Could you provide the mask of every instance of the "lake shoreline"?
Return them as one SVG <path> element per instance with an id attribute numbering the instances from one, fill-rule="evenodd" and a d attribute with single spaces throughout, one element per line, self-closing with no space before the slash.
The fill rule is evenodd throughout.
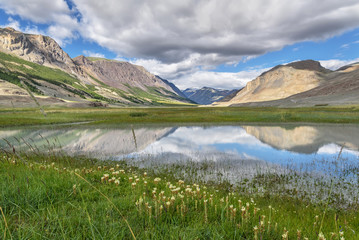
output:
<path id="1" fill-rule="evenodd" d="M 236 124 L 279 123 L 338 123 L 343 124 L 350 123 L 355 124 L 359 123 L 359 107 L 340 107 L 342 108 L 328 107 L 294 108 L 256 108 L 234 107 L 218 108 L 220 107 L 203 107 L 197 108 L 193 107 L 177 108 L 173 107 L 171 108 L 115 108 L 117 109 L 99 108 L 74 109 L 68 108 L 45 108 L 46 117 L 37 109 L 0 109 L 0 128 L 15 126 L 47 125 L 60 124 L 71 124 L 87 122 L 87 125 L 110 124 L 140 124 L 149 123 L 153 124 L 160 123 L 173 124 L 171 123 L 182 124 Z"/>

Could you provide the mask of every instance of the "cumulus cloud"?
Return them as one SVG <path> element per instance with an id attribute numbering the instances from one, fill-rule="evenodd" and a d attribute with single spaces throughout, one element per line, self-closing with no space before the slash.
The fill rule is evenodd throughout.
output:
<path id="1" fill-rule="evenodd" d="M 166 76 L 166 78 L 170 80 L 179 88 L 183 90 L 190 87 L 193 88 L 200 88 L 204 86 L 216 88 L 229 89 L 238 89 L 244 87 L 246 83 L 252 80 L 258 76 L 263 72 L 269 70 L 268 68 L 259 68 L 237 72 L 219 72 L 211 71 L 211 68 L 201 68 L 195 65 L 196 57 L 192 55 L 191 57 L 180 62 L 176 63 L 166 64 L 154 59 L 149 60 L 139 59 L 130 62 L 134 64 L 143 66 L 151 73 L 161 76 Z"/>
<path id="2" fill-rule="evenodd" d="M 193 54 L 197 53 L 203 56 L 215 54 L 224 63 L 233 61 L 233 56 L 238 62 L 243 56 L 254 55 L 259 55 L 269 51 L 277 50 L 286 45 L 305 40 L 320 40 L 358 26 L 359 18 L 359 3 L 354 0 L 335 1 L 329 0 L 320 5 L 312 0 L 305 0 L 297 2 L 282 0 L 261 1 L 227 0 L 172 1 L 154 0 L 150 2 L 143 0 L 134 1 L 130 0 L 122 0 L 120 4 L 113 0 L 73 0 L 82 15 L 83 35 L 111 49 L 120 55 L 148 59 L 154 58 L 164 63 L 175 63 L 190 58 Z"/>
<path id="3" fill-rule="evenodd" d="M 0 7 L 4 9 L 8 14 L 13 15 L 18 15 L 25 19 L 31 20 L 31 21 L 39 23 L 47 23 L 50 21 L 63 21 L 60 19 L 56 18 L 61 15 L 67 17 L 70 11 L 65 1 L 61 0 L 54 0 L 50 1 L 46 0 L 14 0 L 10 1 L 6 0 L 0 0 Z"/>
<path id="4" fill-rule="evenodd" d="M 36 31 L 39 33 L 49 35 L 57 41 L 61 46 L 71 41 L 71 39 L 76 38 L 76 32 L 79 26 L 77 19 L 73 15 L 75 10 L 70 10 L 65 0 L 14 0 L 10 1 L 6 0 L 0 0 L 0 8 L 4 9 L 7 14 L 15 16 L 16 14 L 25 20 L 29 20 L 35 23 L 50 25 L 46 31 Z M 15 29 L 31 33 L 36 33 L 34 28 L 28 26 L 24 28 L 17 22 Z"/>
<path id="5" fill-rule="evenodd" d="M 8 23 L 5 25 L 1 25 L 0 27 L 2 28 L 6 27 L 10 27 L 16 29 L 20 29 L 20 25 L 19 21 L 14 20 L 13 18 L 9 17 L 8 19 Z"/>
<path id="6" fill-rule="evenodd" d="M 7 27 L 11 27 L 19 31 L 20 31 L 33 34 L 44 34 L 44 32 L 38 29 L 37 26 L 26 26 L 25 28 L 20 25 L 19 21 L 16 20 L 11 17 L 10 17 L 7 19 L 8 21 L 6 25 L 0 25 L 1 28 Z"/>
<path id="7" fill-rule="evenodd" d="M 339 69 L 340 67 L 354 63 L 359 62 L 359 58 L 355 58 L 357 59 L 345 60 L 334 59 L 326 60 L 321 60 L 320 62 L 322 66 L 328 69 L 335 70 Z"/>
<path id="8" fill-rule="evenodd" d="M 246 83 L 252 80 L 268 69 L 258 69 L 260 70 L 255 70 L 241 71 L 236 73 L 228 72 L 223 72 L 201 71 L 197 71 L 191 74 L 183 76 L 179 78 L 173 80 L 172 82 L 181 89 L 184 89 L 190 87 L 200 88 L 204 86 L 216 88 L 233 89 L 238 89 L 244 87 Z"/>
<path id="9" fill-rule="evenodd" d="M 83 53 L 85 56 L 92 57 L 105 58 L 105 55 L 100 53 L 93 52 L 89 50 L 84 50 Z"/>

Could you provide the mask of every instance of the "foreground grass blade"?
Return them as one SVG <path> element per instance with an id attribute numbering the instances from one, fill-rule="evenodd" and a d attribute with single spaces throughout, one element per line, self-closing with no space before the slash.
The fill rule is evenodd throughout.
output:
<path id="1" fill-rule="evenodd" d="M 9 231 L 11 239 L 13 239 L 11 235 L 11 233 L 8 227 L 6 219 L 2 209 L 2 207 L 0 207 L 0 209 L 2 216 L 4 220 L 5 225 L 4 238 L 5 240 L 6 238 L 6 232 Z"/>
<path id="2" fill-rule="evenodd" d="M 136 238 L 128 222 L 124 216 L 122 214 L 115 204 L 104 194 L 97 188 L 94 186 L 88 181 L 80 175 L 77 173 L 74 174 L 83 180 L 88 184 L 94 189 L 98 192 L 104 197 L 105 197 L 108 202 L 111 203 L 111 204 L 120 215 L 125 222 L 129 229 L 133 238 L 134 239 L 136 240 Z"/>

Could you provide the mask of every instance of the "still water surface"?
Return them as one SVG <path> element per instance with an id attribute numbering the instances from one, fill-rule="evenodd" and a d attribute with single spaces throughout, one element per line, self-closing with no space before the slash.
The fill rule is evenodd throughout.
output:
<path id="1" fill-rule="evenodd" d="M 345 159 L 350 162 L 358 162 L 359 156 L 359 125 L 337 125 L 329 124 L 324 125 L 240 126 L 182 126 L 178 127 L 166 126 L 146 126 L 110 128 L 106 127 L 90 128 L 79 127 L 52 129 L 13 129 L 0 131 L 0 139 L 6 139 L 12 143 L 24 149 L 28 148 L 24 141 L 39 148 L 60 148 L 67 153 L 74 155 L 78 154 L 94 156 L 100 158 L 108 158 L 115 159 L 147 157 L 160 158 L 166 157 L 167 161 L 171 161 L 191 159 L 193 161 L 211 160 L 215 161 L 230 160 L 237 160 L 259 161 L 277 164 L 298 164 L 311 162 L 315 159 L 336 159 L 341 151 L 341 158 Z M 6 147 L 6 142 L 1 140 L 1 146 Z"/>

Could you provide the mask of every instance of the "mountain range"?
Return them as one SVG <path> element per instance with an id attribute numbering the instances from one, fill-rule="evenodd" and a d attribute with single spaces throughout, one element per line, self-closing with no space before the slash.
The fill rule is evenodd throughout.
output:
<path id="1" fill-rule="evenodd" d="M 42 105 L 90 106 L 103 106 L 109 104 L 120 105 L 152 105 L 152 106 L 173 104 L 180 105 L 194 103 L 186 98 L 176 86 L 161 78 L 150 73 L 143 67 L 126 62 L 81 56 L 71 59 L 52 38 L 40 35 L 26 34 L 11 28 L 1 28 L 0 34 L 0 105 L 7 106 L 11 103 L 15 106 L 32 106 L 36 102 Z"/>
<path id="2" fill-rule="evenodd" d="M 245 87 L 234 96 L 226 101 L 219 102 L 215 102 L 214 105 L 221 106 L 279 106 L 286 107 L 309 106 L 344 105 L 359 104 L 359 62 L 342 67 L 335 71 L 332 71 L 321 66 L 319 62 L 311 60 L 305 60 L 283 65 L 279 65 L 266 72 L 263 73 L 255 79 L 247 83 Z"/>
<path id="3" fill-rule="evenodd" d="M 225 97 L 238 91 L 239 90 L 224 90 L 207 87 L 204 87 L 200 89 L 188 88 L 183 91 L 183 93 L 186 97 L 195 102 L 202 105 L 208 105 L 214 102 L 220 101 Z"/>
<path id="4" fill-rule="evenodd" d="M 47 36 L 23 33 L 9 27 L 0 29 L 0 106 L 12 107 L 25 107 L 37 105 L 66 106 L 74 107 L 93 106 L 137 106 L 186 105 L 196 104 L 219 106 L 272 106 L 287 107 L 310 106 L 343 105 L 359 104 L 359 63 L 350 64 L 333 71 L 322 67 L 319 62 L 311 60 L 298 61 L 284 65 L 278 65 L 249 82 L 241 90 L 223 90 L 206 87 L 199 89 L 187 89 L 182 92 L 172 83 L 147 71 L 144 67 L 132 64 L 128 62 L 81 56 L 72 59 L 53 39 Z"/>

